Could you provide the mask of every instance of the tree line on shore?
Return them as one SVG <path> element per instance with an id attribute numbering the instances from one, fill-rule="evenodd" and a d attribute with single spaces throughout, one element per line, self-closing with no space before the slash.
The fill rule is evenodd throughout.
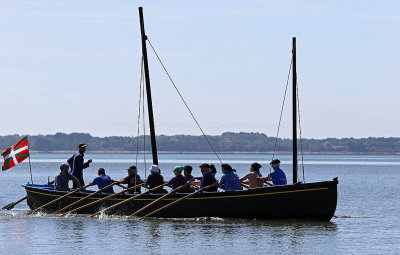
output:
<path id="1" fill-rule="evenodd" d="M 78 142 L 86 142 L 90 151 L 119 152 L 142 150 L 151 151 L 150 136 L 129 137 L 123 136 L 94 137 L 86 133 L 75 133 L 67 134 L 59 132 L 53 135 L 40 135 L 28 136 L 30 150 L 50 152 L 59 151 L 76 151 Z M 301 143 L 303 152 L 318 153 L 384 153 L 391 154 L 400 153 L 400 138 L 367 137 L 369 138 L 340 138 L 312 139 L 302 139 L 302 143 L 298 142 L 298 150 L 300 150 Z M 241 132 L 239 133 L 227 132 L 221 135 L 211 136 L 207 136 L 214 149 L 218 152 L 254 152 L 258 153 L 274 151 L 276 137 L 270 137 L 262 133 L 249 133 Z M 213 152 L 206 140 L 203 136 L 185 135 L 173 135 L 171 136 L 161 135 L 157 137 L 157 150 L 163 152 Z M 8 135 L 6 136 L 0 136 L 0 149 L 6 149 L 20 140 L 25 136 L 17 135 Z M 290 152 L 292 149 L 292 140 L 278 138 L 276 144 L 275 150 L 281 152 Z"/>

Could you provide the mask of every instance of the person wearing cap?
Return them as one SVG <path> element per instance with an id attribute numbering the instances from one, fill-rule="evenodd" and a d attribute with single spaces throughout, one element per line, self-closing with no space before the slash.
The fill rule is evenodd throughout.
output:
<path id="1" fill-rule="evenodd" d="M 224 174 L 219 181 L 219 187 L 223 189 L 227 192 L 228 191 L 232 191 L 241 190 L 243 189 L 240 183 L 239 177 L 237 175 L 229 164 L 222 164 L 221 167 L 222 173 Z"/>
<path id="2" fill-rule="evenodd" d="M 79 189 L 81 187 L 78 179 L 69 173 L 68 174 L 69 166 L 68 164 L 61 164 L 60 169 L 60 173 L 55 177 L 54 186 L 55 190 L 66 191 L 70 191 L 68 183 L 69 183 L 69 180 L 73 180 L 74 183 L 76 183 L 76 185 Z"/>
<path id="3" fill-rule="evenodd" d="M 285 173 L 280 168 L 280 161 L 281 160 L 275 159 L 270 162 L 270 163 L 272 167 L 275 170 L 271 173 L 267 175 L 269 176 L 263 177 L 259 177 L 259 179 L 263 181 L 267 181 L 272 180 L 272 183 L 275 185 L 286 185 L 287 183 L 287 179 Z"/>
<path id="4" fill-rule="evenodd" d="M 99 190 L 113 183 L 113 181 L 109 176 L 105 174 L 105 170 L 104 168 L 100 168 L 98 171 L 98 177 L 96 177 L 93 181 L 88 184 L 93 185 L 97 185 Z M 107 193 L 114 193 L 113 187 L 109 187 L 109 188 L 103 190 L 102 192 Z"/>
<path id="5" fill-rule="evenodd" d="M 152 165 L 149 170 L 150 170 L 150 174 L 147 179 L 145 184 L 149 190 L 150 189 L 157 187 L 164 183 L 164 179 L 158 166 L 156 165 Z M 166 190 L 161 187 L 161 188 L 158 189 L 151 192 L 153 193 L 168 193 Z"/>
<path id="6" fill-rule="evenodd" d="M 79 181 L 81 186 L 84 186 L 83 171 L 83 169 L 87 168 L 92 161 L 92 159 L 89 159 L 85 164 L 84 161 L 84 154 L 86 150 L 86 144 L 82 142 L 78 145 L 79 151 L 76 153 L 71 157 L 67 161 L 71 169 L 69 173 L 76 177 Z M 74 188 L 76 188 L 75 183 L 74 184 Z"/>
<path id="7" fill-rule="evenodd" d="M 209 164 L 203 164 L 199 166 L 203 175 L 201 179 L 201 182 L 200 187 L 203 188 L 208 186 L 212 184 L 217 184 L 207 189 L 204 190 L 210 192 L 214 192 L 218 191 L 218 182 L 215 178 L 214 174 L 213 174 Z"/>
<path id="8" fill-rule="evenodd" d="M 130 165 L 127 169 L 128 173 L 128 176 L 124 178 L 119 180 L 119 183 L 126 184 L 128 184 L 128 188 L 130 188 L 140 184 L 145 183 L 137 173 L 137 167 L 134 165 Z M 141 193 L 141 187 L 138 187 L 132 190 L 129 190 L 129 194 L 140 193 Z"/>
<path id="9" fill-rule="evenodd" d="M 263 187 L 263 181 L 262 181 L 256 177 L 262 177 L 262 176 L 259 170 L 262 166 L 257 162 L 254 162 L 250 167 L 250 172 L 245 175 L 239 179 L 241 183 L 248 184 L 249 186 L 249 188 L 254 188 Z"/>
<path id="10" fill-rule="evenodd" d="M 167 182 L 167 185 L 173 189 L 175 189 L 187 183 L 187 181 L 185 177 L 181 174 L 184 169 L 184 167 L 180 166 L 176 166 L 173 171 L 173 173 L 176 175 L 172 179 Z M 185 193 L 189 193 L 190 191 L 190 187 L 191 186 L 187 185 L 186 186 L 182 188 L 177 192 Z"/>

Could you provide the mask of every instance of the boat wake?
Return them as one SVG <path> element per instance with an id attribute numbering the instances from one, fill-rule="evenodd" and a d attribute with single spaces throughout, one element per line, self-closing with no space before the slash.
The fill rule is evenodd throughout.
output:
<path id="1" fill-rule="evenodd" d="M 14 210 L 10 212 L 9 213 L 0 215 L 0 219 L 17 219 L 30 217 L 31 218 L 41 218 L 48 217 L 46 218 L 53 216 L 54 218 L 54 215 L 48 214 L 42 212 L 38 212 L 34 214 L 27 215 L 23 214 L 27 211 L 24 210 L 22 214 L 21 211 L 14 211 Z"/>
<path id="2" fill-rule="evenodd" d="M 217 222 L 215 221 L 222 222 L 226 220 L 224 218 L 214 217 L 206 217 L 186 218 L 162 218 L 158 217 L 156 218 L 150 217 L 145 219 L 146 220 L 156 220 L 158 221 L 163 220 L 181 222 L 186 222 L 190 221 L 195 222 Z M 104 221 L 139 221 L 141 217 L 131 217 L 119 215 L 110 215 L 105 213 L 101 213 L 98 217 L 95 217 L 99 220 Z"/>
<path id="3" fill-rule="evenodd" d="M 358 216 L 350 215 L 336 216 L 336 215 L 332 217 L 334 218 L 363 218 L 365 217 Z"/>

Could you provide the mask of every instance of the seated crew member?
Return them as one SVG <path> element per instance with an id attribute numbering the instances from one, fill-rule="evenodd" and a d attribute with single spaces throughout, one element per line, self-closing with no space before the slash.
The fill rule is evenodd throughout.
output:
<path id="1" fill-rule="evenodd" d="M 194 179 L 195 178 L 191 175 L 192 171 L 192 167 L 190 165 L 186 165 L 185 167 L 184 165 L 184 176 L 188 182 L 189 181 L 190 181 Z"/>
<path id="2" fill-rule="evenodd" d="M 239 179 L 241 183 L 248 184 L 249 184 L 249 188 L 254 188 L 263 187 L 263 181 L 262 181 L 256 177 L 262 177 L 262 176 L 259 170 L 262 166 L 259 163 L 255 162 L 252 165 L 251 163 L 250 172 L 245 175 L 241 178 Z"/>
<path id="3" fill-rule="evenodd" d="M 224 174 L 221 178 L 219 182 L 219 187 L 225 190 L 226 191 L 230 191 L 241 190 L 243 189 L 240 183 L 239 178 L 232 168 L 229 164 L 222 164 L 221 167 L 222 173 Z"/>
<path id="4" fill-rule="evenodd" d="M 210 192 L 214 192 L 218 191 L 218 183 L 208 164 L 203 164 L 199 166 L 203 175 L 202 179 L 201 177 L 201 182 L 200 187 L 203 188 L 208 186 L 212 184 L 215 184 L 215 186 L 213 186 L 207 189 L 204 190 Z"/>
<path id="5" fill-rule="evenodd" d="M 273 184 L 276 185 L 286 185 L 287 183 L 287 181 L 285 173 L 280 168 L 280 160 L 276 159 L 275 159 L 270 162 L 270 163 L 272 167 L 274 170 L 275 171 L 269 174 L 265 177 L 258 177 L 260 180 L 265 181 L 272 180 Z"/>
<path id="6" fill-rule="evenodd" d="M 152 165 L 150 168 L 150 173 L 151 173 L 148 177 L 145 184 L 149 190 L 150 189 L 157 187 L 164 183 L 164 179 L 158 166 L 156 165 Z M 158 189 L 151 192 L 153 193 L 168 193 L 166 190 L 161 187 L 161 188 Z"/>
<path id="7" fill-rule="evenodd" d="M 210 164 L 209 167 L 211 170 L 211 171 L 213 174 L 215 176 L 217 172 L 216 167 L 215 168 L 214 164 Z"/>
<path id="8" fill-rule="evenodd" d="M 173 171 L 173 173 L 176 175 L 169 181 L 168 182 L 168 186 L 173 187 L 171 188 L 175 189 L 187 183 L 187 181 L 185 177 L 181 174 L 184 169 L 184 167 L 180 166 L 176 166 Z M 186 187 L 181 188 L 178 192 L 184 193 L 188 193 L 190 192 L 190 188 L 189 185 L 184 186 Z"/>
<path id="9" fill-rule="evenodd" d="M 93 185 L 97 185 L 99 190 L 100 189 L 101 189 L 113 183 L 113 182 L 109 176 L 105 174 L 105 170 L 104 168 L 100 168 L 98 171 L 98 177 L 96 177 L 93 181 L 88 184 Z M 109 188 L 103 190 L 102 192 L 107 193 L 114 193 L 113 187 L 109 187 Z"/>
<path id="10" fill-rule="evenodd" d="M 130 188 L 145 182 L 141 179 L 141 178 L 137 173 L 137 167 L 134 165 L 130 165 L 127 170 L 128 172 L 128 176 L 124 178 L 119 180 L 119 183 L 126 184 L 128 184 L 128 188 Z M 129 194 L 140 193 L 141 193 L 141 187 L 136 187 L 128 192 Z"/>
<path id="11" fill-rule="evenodd" d="M 79 182 L 78 178 L 77 178 L 69 173 L 68 174 L 69 166 L 68 164 L 62 164 L 60 167 L 60 172 L 55 178 L 54 184 L 55 190 L 66 191 L 70 191 L 69 186 L 68 184 L 69 180 L 73 180 L 73 181 L 79 189 L 81 187 Z"/>

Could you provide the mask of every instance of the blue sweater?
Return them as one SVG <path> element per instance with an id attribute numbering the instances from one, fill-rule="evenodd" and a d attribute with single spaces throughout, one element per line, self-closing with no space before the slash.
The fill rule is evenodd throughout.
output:
<path id="1" fill-rule="evenodd" d="M 88 162 L 84 163 L 84 154 L 78 151 L 78 152 L 68 159 L 68 161 L 67 161 L 70 166 L 70 173 L 74 176 L 78 178 L 83 178 L 83 169 L 84 169 L 90 166 Z"/>
<path id="2" fill-rule="evenodd" d="M 224 191 L 229 191 L 242 190 L 242 186 L 241 186 L 239 178 L 235 172 L 231 171 L 230 171 L 221 177 L 220 184 L 224 186 L 222 187 L 226 190 Z"/>

